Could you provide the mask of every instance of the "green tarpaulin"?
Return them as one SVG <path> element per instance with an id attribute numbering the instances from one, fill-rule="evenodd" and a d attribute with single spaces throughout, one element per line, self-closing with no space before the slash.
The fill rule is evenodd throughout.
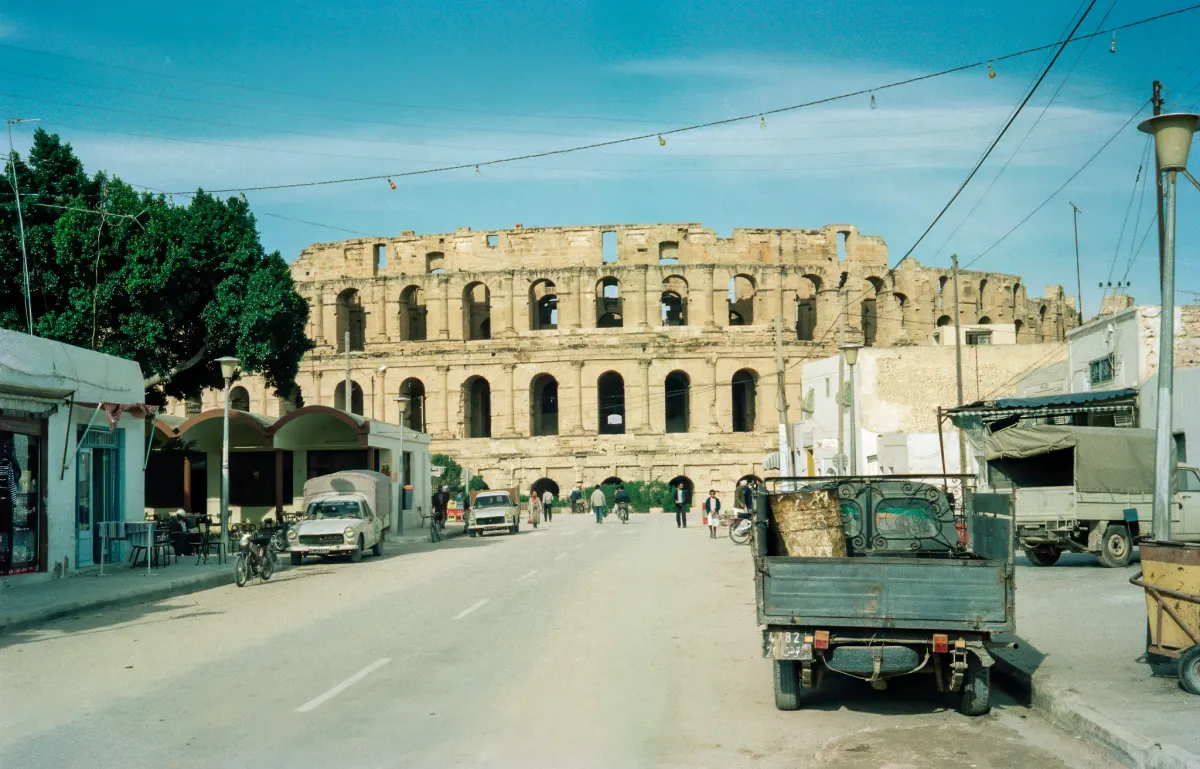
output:
<path id="1" fill-rule="evenodd" d="M 1020 460 L 1033 459 L 1059 450 L 1074 449 L 1074 485 L 1079 492 L 1148 493 L 1153 489 L 1154 475 L 1155 432 L 1151 430 L 1130 428 L 1087 427 L 1057 425 L 1018 425 L 990 434 L 985 440 L 985 459 L 989 461 L 1012 459 Z"/>

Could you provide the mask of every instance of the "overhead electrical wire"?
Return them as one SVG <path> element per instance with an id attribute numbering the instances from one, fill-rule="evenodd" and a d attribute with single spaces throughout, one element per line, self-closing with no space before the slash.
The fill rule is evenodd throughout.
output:
<path id="1" fill-rule="evenodd" d="M 323 180 L 265 185 L 248 185 L 220 189 L 213 192 L 241 192 L 321 186 L 340 184 L 472 169 L 539 158 L 556 156 L 639 141 L 656 139 L 665 146 L 664 137 L 724 125 L 748 121 L 758 122 L 767 116 L 784 113 L 924 81 L 1057 47 L 1055 61 L 1067 44 L 1123 29 L 1134 27 L 1199 9 L 1200 3 L 1077 37 L 1073 35 L 1065 41 L 1059 41 L 934 72 L 810 101 L 750 113 L 738 116 L 570 147 L 481 161 L 449 164 L 429 169 L 413 170 Z M 1074 30 L 1083 22 L 1081 17 Z"/>

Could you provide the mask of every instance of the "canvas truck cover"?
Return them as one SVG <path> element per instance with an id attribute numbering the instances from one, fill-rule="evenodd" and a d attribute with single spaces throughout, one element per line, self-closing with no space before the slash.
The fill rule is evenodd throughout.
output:
<path id="1" fill-rule="evenodd" d="M 1075 488 L 1081 492 L 1148 493 L 1153 489 L 1154 475 L 1155 434 L 1153 430 L 1130 428 L 1086 427 L 1059 425 L 1017 425 L 991 434 L 986 438 L 984 456 L 987 461 L 1006 459 L 1032 459 L 1063 449 L 1074 449 L 1073 471 Z"/>
<path id="2" fill-rule="evenodd" d="M 391 481 L 389 477 L 378 472 L 363 470 L 348 470 L 312 478 L 304 483 L 304 503 L 306 508 L 310 500 L 315 497 L 337 494 L 360 493 L 369 500 L 376 515 L 390 521 L 391 509 Z"/>

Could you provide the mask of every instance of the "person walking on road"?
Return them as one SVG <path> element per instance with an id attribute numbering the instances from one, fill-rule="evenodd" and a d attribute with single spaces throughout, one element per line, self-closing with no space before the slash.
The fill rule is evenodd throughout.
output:
<path id="1" fill-rule="evenodd" d="M 447 519 L 448 505 L 450 497 L 447 485 L 441 485 L 437 493 L 433 496 L 432 503 L 435 515 L 439 528 L 444 528 Z"/>
<path id="2" fill-rule="evenodd" d="M 687 528 L 687 494 L 684 483 L 680 482 L 674 492 L 674 499 L 676 510 L 676 516 L 677 528 Z"/>
<path id="3" fill-rule="evenodd" d="M 707 524 L 710 530 L 710 538 L 716 538 L 716 528 L 719 517 L 719 512 L 721 508 L 721 503 L 714 490 L 710 490 L 709 495 L 704 502 L 704 511 Z"/>
<path id="4" fill-rule="evenodd" d="M 544 515 L 547 522 L 552 521 L 552 507 L 554 499 L 554 496 L 548 488 L 542 495 L 542 502 Z"/>
<path id="5" fill-rule="evenodd" d="M 582 507 L 582 502 L 583 494 L 577 485 L 573 486 L 569 496 L 570 506 L 570 513 L 578 513 L 583 512 Z"/>
<path id="6" fill-rule="evenodd" d="M 606 497 L 601 487 L 597 485 L 591 495 L 590 499 L 596 518 L 597 524 L 602 523 L 603 519 L 604 510 L 606 503 Z"/>

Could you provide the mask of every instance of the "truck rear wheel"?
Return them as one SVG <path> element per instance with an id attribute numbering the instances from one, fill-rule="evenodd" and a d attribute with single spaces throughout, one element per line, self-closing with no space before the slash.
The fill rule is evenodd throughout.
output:
<path id="1" fill-rule="evenodd" d="M 973 655 L 968 655 L 966 672 L 964 678 L 958 711 L 964 715 L 972 717 L 986 715 L 990 710 L 990 668 L 984 665 L 980 659 Z"/>
<path id="2" fill-rule="evenodd" d="M 1194 695 L 1200 695 L 1200 645 L 1194 645 L 1181 655 L 1178 665 L 1178 673 L 1181 686 L 1188 692 Z"/>
<path id="3" fill-rule="evenodd" d="M 1046 567 L 1054 565 L 1060 558 L 1061 552 L 1052 545 L 1045 544 L 1030 548 L 1023 548 L 1023 552 L 1032 565 L 1042 567 Z"/>
<path id="4" fill-rule="evenodd" d="M 1109 525 L 1105 531 L 1098 556 L 1100 563 L 1104 566 L 1110 568 L 1123 568 L 1129 564 L 1132 554 L 1133 545 L 1127 528 L 1119 525 Z"/>
<path id="5" fill-rule="evenodd" d="M 794 711 L 800 709 L 800 698 L 801 692 L 799 676 L 800 666 L 796 660 L 774 660 L 773 672 L 775 703 L 778 710 L 785 711 Z"/>

